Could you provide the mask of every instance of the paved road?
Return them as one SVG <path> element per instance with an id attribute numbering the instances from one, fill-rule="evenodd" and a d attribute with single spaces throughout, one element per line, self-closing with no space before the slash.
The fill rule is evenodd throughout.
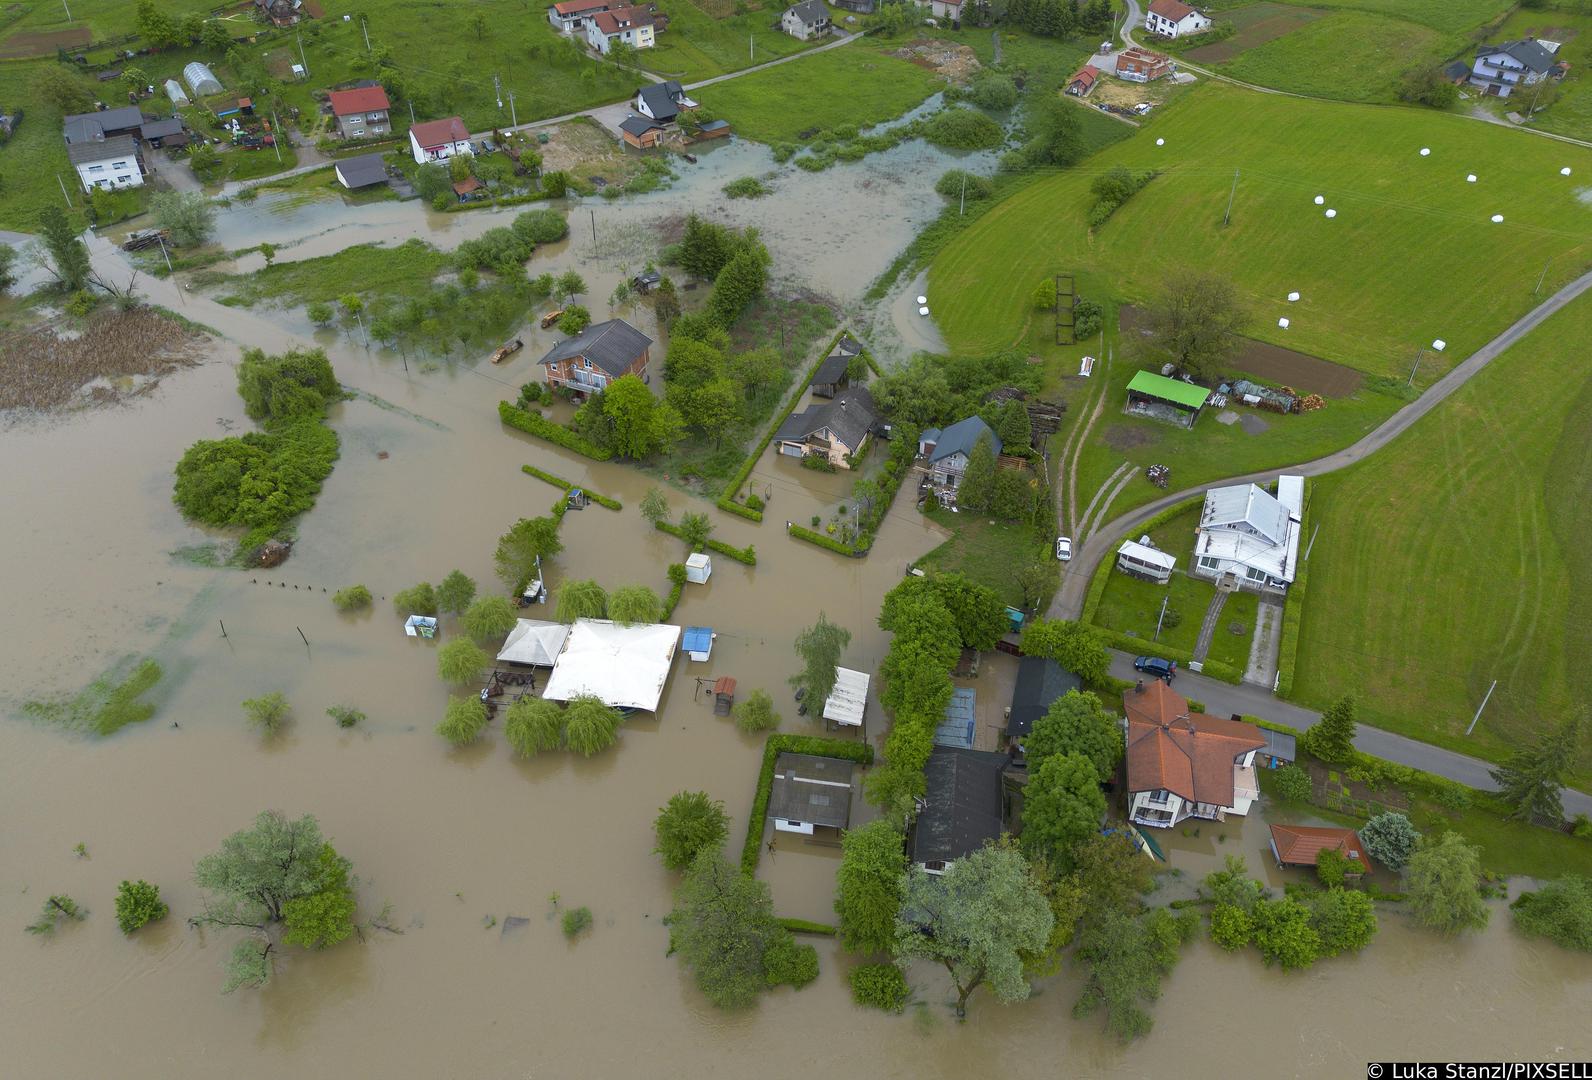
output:
<path id="1" fill-rule="evenodd" d="M 1180 56 L 1175 59 L 1179 69 L 1262 93 L 1343 104 L 1336 99 L 1324 98 L 1249 83 L 1194 64 Z M 1592 142 L 1521 125 L 1516 125 L 1489 114 L 1463 113 L 1467 118 L 1502 126 L 1534 135 L 1580 146 L 1592 148 Z M 1132 37 L 1134 30 L 1142 28 L 1144 19 L 1138 0 L 1124 0 L 1127 13 L 1117 36 L 1127 45 L 1141 44 Z M 1154 48 L 1153 43 L 1143 47 Z"/>
<path id="2" fill-rule="evenodd" d="M 1263 688 L 1245 684 L 1232 685 L 1189 671 L 1180 671 L 1175 680 L 1175 688 L 1186 697 L 1204 704 L 1209 715 L 1225 716 L 1236 714 L 1256 716 L 1303 730 L 1320 720 L 1317 712 L 1276 698 Z M 1354 744 L 1365 753 L 1451 779 L 1478 790 L 1491 791 L 1498 787 L 1489 774 L 1489 763 L 1407 737 L 1360 725 Z M 1569 788 L 1563 792 L 1563 806 L 1567 818 L 1583 812 L 1592 815 L 1592 796 Z M 1137 679 L 1130 654 L 1112 651 L 1111 675 L 1123 679 Z"/>
<path id="3" fill-rule="evenodd" d="M 1078 619 L 1094 569 L 1117 547 L 1121 537 L 1143 525 L 1150 518 L 1173 505 L 1202 495 L 1206 487 L 1268 481 L 1280 472 L 1319 476 L 1350 466 L 1391 442 L 1432 410 L 1510 346 L 1592 286 L 1592 270 L 1570 282 L 1447 373 L 1418 398 L 1354 444 L 1328 456 L 1300 464 L 1275 467 L 1168 494 L 1100 526 L 1076 550 L 1066 570 L 1062 585 L 1047 613 L 1050 618 Z"/>

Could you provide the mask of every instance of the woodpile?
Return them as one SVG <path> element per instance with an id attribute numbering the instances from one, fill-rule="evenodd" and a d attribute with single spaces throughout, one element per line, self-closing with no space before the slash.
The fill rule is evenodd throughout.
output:
<path id="1" fill-rule="evenodd" d="M 1300 403 L 1300 412 L 1310 412 L 1325 407 L 1326 402 L 1321 395 L 1312 393 L 1304 397 Z"/>

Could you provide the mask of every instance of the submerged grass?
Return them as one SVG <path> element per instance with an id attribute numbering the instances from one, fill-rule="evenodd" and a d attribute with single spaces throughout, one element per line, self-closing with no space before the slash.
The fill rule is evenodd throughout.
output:
<path id="1" fill-rule="evenodd" d="M 125 662 L 102 675 L 73 697 L 54 701 L 35 701 L 24 704 L 22 712 L 30 717 L 71 731 L 87 733 L 102 737 L 110 735 L 129 724 L 146 721 L 155 714 L 155 705 L 138 699 L 157 684 L 164 674 L 161 666 L 152 659 L 144 658 L 124 675 Z"/>

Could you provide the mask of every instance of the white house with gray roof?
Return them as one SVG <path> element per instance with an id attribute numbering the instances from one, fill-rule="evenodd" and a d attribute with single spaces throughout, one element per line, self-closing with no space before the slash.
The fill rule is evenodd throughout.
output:
<path id="1" fill-rule="evenodd" d="M 805 0 L 786 9 L 781 16 L 780 27 L 782 31 L 800 40 L 806 41 L 825 36 L 830 32 L 832 24 L 829 10 L 822 0 Z"/>
<path id="2" fill-rule="evenodd" d="M 144 185 L 144 168 L 137 141 L 131 135 L 118 135 L 103 140 L 68 144 L 67 149 L 69 161 L 73 166 L 85 191 L 91 193 L 94 189 L 113 190 L 137 187 Z"/>
<path id="3" fill-rule="evenodd" d="M 1473 86 L 1480 88 L 1485 95 L 1508 98 L 1516 87 L 1534 85 L 1554 71 L 1556 67 L 1552 52 L 1537 40 L 1531 38 L 1478 47 L 1468 82 Z"/>
<path id="4" fill-rule="evenodd" d="M 967 468 L 971 454 L 979 439 L 986 436 L 990 439 L 993 453 L 999 457 L 1003 447 L 1002 441 L 986 421 L 975 415 L 956 422 L 944 429 L 928 428 L 920 434 L 918 451 L 926 466 L 929 480 L 937 492 L 944 493 L 957 491 Z"/>
<path id="5" fill-rule="evenodd" d="M 1207 492 L 1196 535 L 1192 573 L 1220 582 L 1225 579 L 1236 586 L 1265 594 L 1284 592 L 1296 577 L 1303 503 L 1304 481 L 1301 475 L 1280 475 L 1275 496 L 1255 484 L 1213 488 Z"/>

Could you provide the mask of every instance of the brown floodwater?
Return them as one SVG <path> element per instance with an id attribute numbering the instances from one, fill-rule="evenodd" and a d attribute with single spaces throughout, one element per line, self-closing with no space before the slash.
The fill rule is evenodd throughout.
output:
<path id="1" fill-rule="evenodd" d="M 519 471 L 528 462 L 625 501 L 620 514 L 595 507 L 565 517 L 565 552 L 547 566 L 551 587 L 580 576 L 663 588 L 680 542 L 648 528 L 635 507 L 651 481 L 622 465 L 592 463 L 499 426 L 494 403 L 534 372 L 534 345 L 504 370 L 448 364 L 430 370 L 325 334 L 340 379 L 363 394 L 332 411 L 344 451 L 285 566 L 262 572 L 205 568 L 171 553 L 215 538 L 184 523 L 170 504 L 171 466 L 193 439 L 247 427 L 232 381 L 237 346 L 218 341 L 211 360 L 125 405 L 0 429 L 5 548 L 0 575 L 13 626 L 0 645 L 0 822 L 0 1075 L 23 1077 L 355 1076 L 494 1077 L 906 1076 L 1348 1076 L 1374 1058 L 1583 1058 L 1591 1045 L 1583 1018 L 1592 975 L 1583 959 L 1513 935 L 1500 904 L 1486 933 L 1447 943 L 1390 914 L 1367 953 L 1288 975 L 1197 942 L 1167 982 L 1151 1036 L 1124 1048 L 1069 1012 L 1078 984 L 1070 967 L 1016 1006 L 977 996 L 965 1025 L 951 1019 L 945 976 L 921 965 L 911 973 L 919 1004 L 901 1018 L 853 1008 L 843 978 L 852 961 L 822 941 L 820 980 L 732 1015 L 711 1008 L 665 949 L 672 880 L 652 854 L 651 818 L 672 792 L 698 787 L 725 801 L 738 854 L 761 750 L 696 695 L 696 677 L 727 674 L 773 693 L 788 732 L 813 730 L 789 701 L 793 634 L 823 611 L 854 632 L 844 663 L 873 671 L 887 644 L 874 622 L 882 593 L 941 537 L 902 500 L 890 511 L 870 559 L 850 561 L 781 536 L 783 520 L 803 520 L 843 494 L 846 481 L 765 456 L 754 478 L 775 491 L 764 525 L 713 513 L 718 537 L 759 548 L 756 569 L 718 558 L 710 585 L 689 587 L 673 621 L 719 631 L 711 663 L 677 661 L 658 715 L 630 720 L 617 747 L 589 761 L 562 754 L 516 760 L 494 724 L 480 744 L 455 752 L 432 732 L 448 698 L 433 666 L 435 644 L 406 638 L 386 596 L 456 567 L 488 584 L 494 540 L 516 517 L 545 513 L 556 492 Z M 218 993 L 232 934 L 190 930 L 192 862 L 264 808 L 313 814 L 358 870 L 363 913 L 390 907 L 393 928 L 323 954 L 289 953 L 266 990 Z M 15 716 L 24 700 L 72 693 L 121 658 L 149 654 L 165 666 L 156 719 L 102 741 L 74 737 Z M 823 919 L 833 885 L 835 850 L 782 839 L 763 869 L 781 914 Z M 280 349 L 306 329 L 296 314 L 231 310 L 151 281 L 154 298 L 245 343 Z M 1258 817 L 1166 840 L 1187 884 L 1237 850 L 1260 872 L 1265 823 Z M 111 905 L 117 881 L 136 876 L 159 883 L 174 914 L 127 940 L 116 930 Z M 243 725 L 239 701 L 275 689 L 287 694 L 296 718 L 279 740 L 264 744 Z M 68 892 L 93 913 L 42 941 L 21 931 L 50 892 Z M 329 592 L 362 581 L 382 599 L 364 616 L 338 616 Z M 554 918 L 553 893 L 563 906 L 589 905 L 596 926 L 567 944 Z M 567 246 L 544 265 L 574 265 L 609 289 L 619 272 Z M 343 732 L 324 714 L 331 704 L 357 705 L 369 720 Z"/>

